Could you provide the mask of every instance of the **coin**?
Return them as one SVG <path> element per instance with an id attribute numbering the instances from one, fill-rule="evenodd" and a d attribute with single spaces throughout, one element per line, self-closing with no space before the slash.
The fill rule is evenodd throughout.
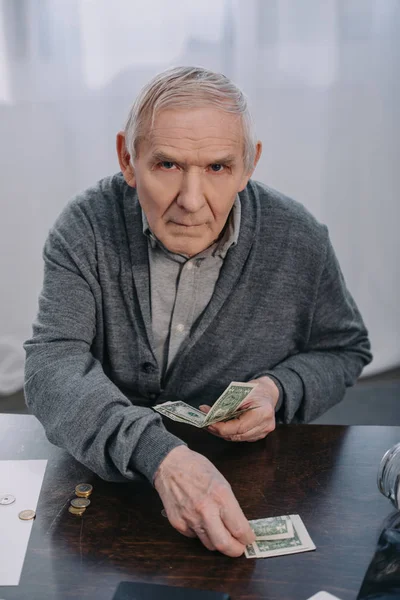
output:
<path id="1" fill-rule="evenodd" d="M 33 510 L 27 509 L 29 510 L 24 510 L 19 513 L 19 515 L 18 515 L 21 520 L 31 520 L 35 518 L 36 516 L 36 514 L 34 510 Z"/>
<path id="2" fill-rule="evenodd" d="M 69 512 L 72 514 L 79 516 L 83 515 L 86 509 L 85 507 L 79 508 L 77 508 L 73 506 L 69 506 Z"/>
<path id="3" fill-rule="evenodd" d="M 78 497 L 81 497 L 86 498 L 92 494 L 93 488 L 90 484 L 82 483 L 83 484 L 78 484 L 75 489 L 75 492 Z"/>
<path id="4" fill-rule="evenodd" d="M 5 494 L 0 496 L 0 505 L 7 505 L 11 504 L 15 502 L 15 498 L 13 495 L 9 494 Z"/>
<path id="5" fill-rule="evenodd" d="M 86 508 L 90 505 L 91 501 L 89 499 L 81 497 L 79 497 L 71 500 L 71 505 L 76 508 Z"/>

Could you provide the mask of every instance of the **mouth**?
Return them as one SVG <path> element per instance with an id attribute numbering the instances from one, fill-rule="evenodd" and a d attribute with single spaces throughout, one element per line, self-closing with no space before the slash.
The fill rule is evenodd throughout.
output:
<path id="1" fill-rule="evenodd" d="M 204 224 L 203 223 L 199 224 L 187 224 L 179 222 L 171 221 L 172 224 L 182 227 L 189 228 L 193 228 L 200 227 Z"/>

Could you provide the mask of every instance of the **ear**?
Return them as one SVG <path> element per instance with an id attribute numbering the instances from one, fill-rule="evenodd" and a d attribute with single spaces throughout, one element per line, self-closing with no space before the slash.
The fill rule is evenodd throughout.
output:
<path id="1" fill-rule="evenodd" d="M 240 183 L 240 187 L 239 191 L 243 191 L 247 185 L 249 180 L 251 177 L 258 163 L 262 153 L 262 142 L 258 141 L 256 145 L 256 150 L 254 162 L 253 166 L 250 172 L 246 173 L 243 177 Z"/>
<path id="2" fill-rule="evenodd" d="M 122 131 L 117 133 L 116 140 L 116 146 L 119 164 L 125 180 L 128 185 L 132 187 L 136 187 L 136 181 L 134 169 L 133 165 L 131 161 L 131 157 L 126 147 L 125 139 L 125 135 Z"/>

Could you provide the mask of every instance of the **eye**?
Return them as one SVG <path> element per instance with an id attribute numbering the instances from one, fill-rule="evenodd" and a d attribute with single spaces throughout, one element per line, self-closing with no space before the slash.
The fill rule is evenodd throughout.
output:
<path id="1" fill-rule="evenodd" d="M 176 164 L 170 161 L 164 161 L 160 163 L 159 162 L 159 167 L 160 166 L 167 170 L 171 170 L 175 165 Z"/>
<path id="2" fill-rule="evenodd" d="M 225 165 L 224 165 L 217 163 L 211 165 L 211 169 L 215 172 L 222 172 L 223 169 L 225 169 Z"/>

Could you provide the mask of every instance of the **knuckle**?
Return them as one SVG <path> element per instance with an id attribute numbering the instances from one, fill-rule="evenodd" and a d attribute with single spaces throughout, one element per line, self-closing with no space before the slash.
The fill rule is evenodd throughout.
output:
<path id="1" fill-rule="evenodd" d="M 244 537 L 247 532 L 248 527 L 246 525 L 246 527 L 242 525 L 235 525 L 237 526 L 231 528 L 231 534 L 237 539 L 243 537 Z"/>
<path id="2" fill-rule="evenodd" d="M 270 403 L 268 403 L 264 406 L 263 411 L 263 415 L 261 421 L 264 423 L 269 425 L 275 422 L 275 410 L 274 406 Z"/>
<path id="3" fill-rule="evenodd" d="M 263 433 L 264 435 L 264 437 L 273 431 L 274 431 L 275 427 L 275 423 L 269 423 L 267 427 L 265 428 Z"/>
<path id="4" fill-rule="evenodd" d="M 231 487 L 229 483 L 225 481 L 221 482 L 218 482 L 215 487 L 215 492 L 218 498 L 219 497 L 224 497 L 231 494 Z"/>
<path id="5" fill-rule="evenodd" d="M 219 507 L 229 501 L 232 495 L 231 485 L 227 484 L 219 483 L 214 488 L 212 491 L 211 496 L 212 501 Z"/>
<path id="6" fill-rule="evenodd" d="M 209 510 L 210 504 L 209 498 L 207 497 L 197 501 L 194 507 L 194 513 L 192 516 L 192 521 L 191 526 L 198 527 L 200 522 L 202 522 L 204 518 L 207 514 Z"/>
<path id="7" fill-rule="evenodd" d="M 193 525 L 191 528 L 200 539 L 202 539 L 206 533 L 206 530 L 199 524 L 195 524 L 197 525 Z"/>

